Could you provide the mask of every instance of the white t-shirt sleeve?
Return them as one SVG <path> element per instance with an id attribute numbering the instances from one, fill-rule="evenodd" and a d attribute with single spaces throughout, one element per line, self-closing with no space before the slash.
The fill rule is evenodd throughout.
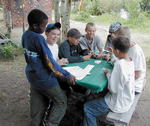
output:
<path id="1" fill-rule="evenodd" d="M 143 69 L 143 57 L 139 54 L 141 53 L 136 53 L 133 58 L 133 61 L 135 65 L 135 71 L 142 71 Z"/>
<path id="2" fill-rule="evenodd" d="M 140 47 L 137 45 L 133 46 L 133 47 L 129 49 L 129 53 L 128 53 L 131 58 L 132 59 L 134 63 L 134 67 L 135 71 L 145 71 L 146 67 L 145 62 L 145 57 L 143 52 L 141 48 L 142 47 Z"/>
<path id="3" fill-rule="evenodd" d="M 48 44 L 48 46 L 51 51 L 53 57 L 56 62 L 58 59 L 58 45 L 57 44 L 51 45 Z"/>

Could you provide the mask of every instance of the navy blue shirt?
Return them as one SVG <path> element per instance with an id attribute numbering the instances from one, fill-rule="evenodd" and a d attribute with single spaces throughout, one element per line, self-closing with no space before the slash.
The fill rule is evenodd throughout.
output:
<path id="1" fill-rule="evenodd" d="M 82 57 L 83 57 L 83 56 L 88 54 L 88 51 L 86 50 L 82 50 L 79 44 L 77 45 L 71 45 L 68 40 L 66 40 L 60 45 L 59 50 L 59 57 L 62 58 L 67 58 L 70 63 L 77 62 L 83 62 L 84 61 Z"/>
<path id="2" fill-rule="evenodd" d="M 22 37 L 22 45 L 24 49 L 24 53 L 27 65 L 25 70 L 26 74 L 28 80 L 34 88 L 40 88 L 38 89 L 45 88 L 49 88 L 58 84 L 59 84 L 57 78 L 58 76 L 62 78 L 67 79 L 71 77 L 71 74 L 58 65 L 53 58 L 51 51 L 49 49 L 43 36 L 39 34 L 28 30 L 28 31 L 25 32 Z"/>

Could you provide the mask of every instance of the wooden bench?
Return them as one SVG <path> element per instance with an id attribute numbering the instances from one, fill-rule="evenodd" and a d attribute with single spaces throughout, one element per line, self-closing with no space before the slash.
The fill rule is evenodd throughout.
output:
<path id="1" fill-rule="evenodd" d="M 112 125 L 113 122 L 114 126 L 127 126 L 128 125 L 130 121 L 134 111 L 135 111 L 136 106 L 141 95 L 141 93 L 136 95 L 135 96 L 134 103 L 133 104 L 129 110 L 130 111 L 128 111 L 124 113 L 119 113 L 109 112 L 106 117 L 106 119 L 109 123 L 110 121 Z"/>

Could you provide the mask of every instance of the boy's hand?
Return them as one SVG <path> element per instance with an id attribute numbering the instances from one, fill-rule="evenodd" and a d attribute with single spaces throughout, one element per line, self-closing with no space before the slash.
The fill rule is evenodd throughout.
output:
<path id="1" fill-rule="evenodd" d="M 103 68 L 104 73 L 106 74 L 110 73 L 110 70 L 105 68 Z"/>
<path id="2" fill-rule="evenodd" d="M 96 59 L 98 59 L 102 57 L 102 54 L 101 53 L 96 55 Z"/>
<path id="3" fill-rule="evenodd" d="M 113 53 L 113 49 L 110 47 L 107 48 L 107 49 L 111 55 Z"/>
<path id="4" fill-rule="evenodd" d="M 72 76 L 67 80 L 69 85 L 75 85 L 76 78 L 74 77 L 76 76 Z"/>
<path id="5" fill-rule="evenodd" d="M 67 58 L 63 58 L 61 59 L 64 64 L 68 64 L 69 62 Z"/>
<path id="6" fill-rule="evenodd" d="M 107 54 L 103 54 L 102 57 L 103 59 L 108 61 L 110 58 L 110 54 L 109 53 Z"/>
<path id="7" fill-rule="evenodd" d="M 56 62 L 60 65 L 62 65 L 70 63 L 69 62 L 67 58 L 63 58 L 61 59 L 60 59 Z"/>
<path id="8" fill-rule="evenodd" d="M 93 54 L 89 54 L 85 56 L 83 56 L 83 60 L 85 61 L 90 60 L 90 59 L 92 55 Z"/>

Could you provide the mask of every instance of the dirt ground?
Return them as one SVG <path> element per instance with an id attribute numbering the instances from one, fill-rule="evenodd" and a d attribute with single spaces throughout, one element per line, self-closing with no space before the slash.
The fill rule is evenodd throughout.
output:
<path id="1" fill-rule="evenodd" d="M 5 61 L 0 61 L 0 126 L 29 126 L 30 122 L 29 105 L 29 85 L 27 81 L 24 73 L 24 69 L 25 63 L 23 55 L 19 55 L 15 60 Z M 149 123 L 150 115 L 150 108 L 149 110 L 150 102 L 150 87 L 149 83 L 150 79 L 149 72 L 147 74 L 147 83 L 144 90 L 142 95 L 138 103 L 136 110 L 130 123 L 130 126 L 150 126 L 150 121 Z M 134 40 L 139 43 L 142 47 L 146 47 L 146 50 L 143 50 L 147 58 L 150 54 L 146 51 L 150 49 L 148 45 L 150 41 L 150 36 L 148 35 L 138 33 L 134 33 L 133 36 L 133 40 Z M 105 41 L 105 40 L 107 33 L 108 26 L 97 25 L 97 34 L 101 34 L 99 35 L 102 36 L 102 40 Z M 20 43 L 21 34 L 22 34 L 22 28 L 18 28 L 13 30 L 13 34 L 12 35 L 13 39 Z M 71 25 L 71 26 L 80 29 L 83 34 L 84 32 L 85 23 L 73 22 L 72 20 Z"/>

